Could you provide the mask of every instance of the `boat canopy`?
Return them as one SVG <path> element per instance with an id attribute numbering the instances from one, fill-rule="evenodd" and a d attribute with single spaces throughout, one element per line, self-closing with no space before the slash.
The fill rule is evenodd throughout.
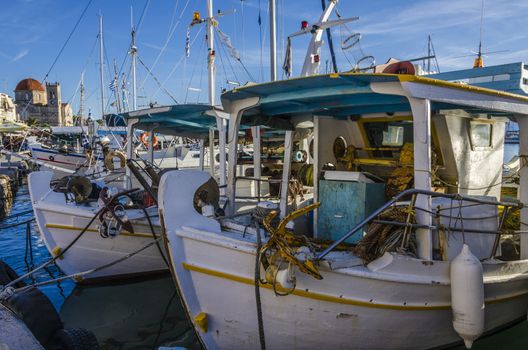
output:
<path id="1" fill-rule="evenodd" d="M 198 104 L 182 104 L 169 106 L 157 107 L 130 112 L 122 115 L 127 123 L 133 122 L 134 128 L 149 131 L 153 130 L 162 134 L 178 136 L 185 136 L 195 138 L 207 138 L 211 128 L 216 129 L 216 116 L 225 117 L 226 115 L 219 109 L 210 105 Z"/>
<path id="2" fill-rule="evenodd" d="M 390 113 L 411 111 L 410 98 L 431 100 L 431 111 L 449 109 L 461 109 L 473 114 L 487 113 L 496 116 L 504 116 L 512 118 L 518 115 L 528 115 L 528 97 L 521 95 L 458 83 L 412 75 L 349 73 L 340 73 L 299 78 L 242 87 L 222 94 L 222 102 L 227 111 L 231 113 L 238 112 L 237 101 L 253 98 L 257 98 L 255 103 L 244 110 L 240 122 L 247 125 L 266 125 L 277 128 L 293 129 L 292 117 L 307 114 L 345 118 L 374 113 Z"/>

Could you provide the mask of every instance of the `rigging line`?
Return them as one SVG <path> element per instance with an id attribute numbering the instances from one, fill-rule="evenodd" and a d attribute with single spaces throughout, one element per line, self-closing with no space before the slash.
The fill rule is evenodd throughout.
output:
<path id="1" fill-rule="evenodd" d="M 169 33 L 164 44 L 158 54 L 151 67 L 151 70 L 154 70 L 159 60 L 165 51 L 175 31 L 180 23 L 185 11 L 188 6 L 191 0 L 187 0 L 187 1 L 184 7 L 181 11 L 180 16 L 176 22 L 173 27 L 169 28 Z M 148 77 L 144 77 L 146 78 L 142 81 L 140 88 L 144 88 L 143 87 Z M 176 6 L 177 6 L 179 1 L 180 0 L 177 0 Z M 171 27 L 173 24 L 171 20 L 171 22 Z M 174 13 L 176 12 L 175 10 Z M 176 11 L 176 7 L 175 8 Z"/>
<path id="2" fill-rule="evenodd" d="M 162 84 L 163 87 L 166 83 L 171 77 L 179 66 L 184 60 L 186 58 L 186 54 L 184 53 L 180 58 L 180 59 L 175 65 L 171 71 L 165 79 Z M 191 42 L 190 47 L 192 47 L 194 43 L 197 39 L 202 30 L 203 30 L 204 26 L 200 26 L 200 28 Z M 160 89 L 158 87 L 158 90 L 152 95 L 153 99 L 159 93 Z"/>
<path id="3" fill-rule="evenodd" d="M 162 87 L 160 82 L 157 78 L 145 64 L 137 54 L 137 58 L 141 65 L 146 69 L 149 74 L 154 80 L 162 90 L 162 91 L 170 97 L 174 102 L 174 103 L 178 104 L 178 102 L 166 89 Z"/>
<path id="4" fill-rule="evenodd" d="M 326 33 L 327 35 L 329 48 L 331 56 L 334 73 L 337 73 L 338 71 L 337 65 L 334 48 L 331 31 L 330 27 L 326 29 Z M 326 0 L 321 0 L 322 8 L 324 12 L 326 8 Z"/>
<path id="5" fill-rule="evenodd" d="M 233 75 L 237 82 L 241 82 L 240 81 L 234 69 L 231 61 L 230 58 L 231 57 L 227 51 L 226 44 L 220 40 L 219 28 L 216 28 L 216 32 L 215 33 L 218 38 L 218 42 L 220 43 L 220 52 L 223 52 L 226 56 L 226 60 L 227 60 L 233 74 Z M 226 81 L 227 79 L 227 74 L 226 76 Z"/>
<path id="6" fill-rule="evenodd" d="M 82 73 L 84 74 L 86 71 L 86 69 L 93 55 L 93 53 L 95 50 L 96 45 L 98 41 L 98 36 L 96 36 L 93 44 L 89 54 L 81 72 Z M 70 98 L 67 102 L 69 104 L 75 97 L 79 89 L 80 85 L 80 79 L 78 85 L 78 86 L 75 92 Z"/>
<path id="7" fill-rule="evenodd" d="M 54 60 L 49 69 L 42 80 L 42 84 L 46 82 L 49 75 L 56 64 L 71 38 L 75 32 L 86 12 L 93 0 L 89 0 L 82 12 L 71 31 L 70 32 L 66 40 L 63 44 L 57 55 Z M 29 107 L 29 104 L 33 102 L 33 98 L 31 98 L 26 104 L 22 113 L 22 114 L 26 114 L 25 113 Z"/>
<path id="8" fill-rule="evenodd" d="M 81 14 L 67 38 L 53 62 L 47 73 L 42 81 L 44 83 L 47 79 L 58 60 L 77 28 L 81 21 L 83 17 L 93 0 L 89 0 L 87 4 Z"/>
<path id="9" fill-rule="evenodd" d="M 137 25 L 136 26 L 135 32 L 136 36 L 139 31 L 143 22 L 144 17 L 149 6 L 150 2 L 150 0 L 147 0 L 144 6 L 139 20 Z"/>
<path id="10" fill-rule="evenodd" d="M 220 60 L 222 69 L 224 73 L 224 77 L 226 82 L 228 81 L 228 77 L 225 67 L 223 59 L 222 50 L 220 50 L 219 53 Z M 218 34 L 217 35 L 218 37 Z"/>
<path id="11" fill-rule="evenodd" d="M 261 1 L 259 0 L 258 3 L 258 19 L 259 33 L 260 53 L 260 69 L 261 81 L 265 80 L 264 79 L 263 76 L 263 45 L 262 30 L 262 26 L 261 7 Z"/>
<path id="12" fill-rule="evenodd" d="M 144 18 L 144 16 L 146 12 L 150 2 L 150 0 L 147 0 L 142 10 L 142 12 L 139 20 L 137 25 L 132 29 L 136 36 L 138 33 Z M 129 52 L 132 46 L 131 42 L 127 48 L 126 53 L 120 67 L 118 75 L 120 77 L 126 62 L 129 55 Z"/>
<path id="13" fill-rule="evenodd" d="M 199 103 L 199 100 L 201 95 L 202 89 L 202 85 L 204 73 L 204 69 L 206 65 L 201 65 L 200 73 L 199 88 L 197 99 L 197 103 Z M 200 62 L 202 62 L 206 61 L 205 56 L 204 54 L 204 56 Z M 207 50 L 203 50 L 204 52 L 205 54 L 206 52 Z"/>

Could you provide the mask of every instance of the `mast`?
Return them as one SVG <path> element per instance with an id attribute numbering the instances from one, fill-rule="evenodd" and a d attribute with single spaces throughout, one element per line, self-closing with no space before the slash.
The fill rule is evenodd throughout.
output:
<path id="1" fill-rule="evenodd" d="M 104 86 L 104 71 L 103 67 L 104 63 L 103 38 L 103 22 L 102 15 L 100 15 L 99 18 L 99 26 L 100 58 L 100 74 L 101 106 L 101 118 L 105 117 L 104 116 L 105 105 Z"/>
<path id="2" fill-rule="evenodd" d="M 80 93 L 80 105 L 79 109 L 80 125 L 82 125 L 82 120 L 84 116 L 84 109 L 85 97 L 84 78 L 84 72 L 81 73 Z"/>
<path id="3" fill-rule="evenodd" d="M 271 77 L 271 81 L 275 81 L 276 79 L 276 21 L 276 13 L 275 0 L 269 0 L 270 24 L 270 59 Z"/>
<path id="4" fill-rule="evenodd" d="M 120 114 L 122 111 L 120 98 L 119 89 L 118 73 L 116 60 L 114 58 L 114 79 L 112 84 L 114 89 L 114 93 L 116 101 L 115 101 L 118 114 Z"/>
<path id="5" fill-rule="evenodd" d="M 207 30 L 208 57 L 208 82 L 209 104 L 213 107 L 215 104 L 215 60 L 213 22 L 214 21 L 213 14 L 213 4 L 212 0 L 208 0 Z"/>
<path id="6" fill-rule="evenodd" d="M 131 43 L 130 54 L 132 58 L 132 88 L 133 106 L 133 110 L 137 110 L 137 102 L 136 79 L 136 60 L 137 48 L 135 45 L 135 28 L 133 24 L 133 11 L 131 6 L 131 36 L 132 38 Z"/>

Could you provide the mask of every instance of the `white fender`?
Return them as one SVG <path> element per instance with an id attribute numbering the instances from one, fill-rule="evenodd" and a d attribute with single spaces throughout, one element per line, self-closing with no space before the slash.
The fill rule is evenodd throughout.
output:
<path id="1" fill-rule="evenodd" d="M 474 341 L 484 332 L 485 320 L 484 285 L 482 263 L 471 252 L 468 245 L 464 244 L 459 255 L 452 260 L 450 266 L 451 290 L 451 297 L 453 317 L 453 325 L 454 329 L 464 341 L 466 348 L 470 349 Z"/>

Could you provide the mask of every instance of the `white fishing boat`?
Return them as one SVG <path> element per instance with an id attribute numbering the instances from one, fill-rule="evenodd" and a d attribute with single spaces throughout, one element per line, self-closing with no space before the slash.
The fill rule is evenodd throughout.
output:
<path id="1" fill-rule="evenodd" d="M 173 273 L 189 316 L 206 349 L 256 349 L 264 343 L 271 349 L 363 348 L 368 349 L 417 349 L 441 347 L 464 341 L 468 347 L 480 336 L 526 319 L 528 304 L 528 239 L 521 234 L 520 256 L 509 259 L 501 254 L 504 219 L 526 201 L 528 173 L 520 170 L 520 203 L 500 202 L 505 121 L 516 118 L 521 130 L 520 154 L 527 152 L 528 96 L 519 94 L 407 74 L 337 73 L 243 87 L 221 95 L 224 109 L 230 113 L 227 206 L 226 217 L 211 217 L 207 200 L 197 207 L 197 190 L 211 179 L 208 173 L 193 171 L 169 171 L 162 176 L 159 189 L 159 207 Z M 287 125 L 280 204 L 262 203 L 245 216 L 235 212 L 236 188 L 236 143 L 239 124 L 264 120 L 268 128 Z M 286 190 L 290 177 L 293 132 L 307 127 L 314 137 L 313 156 L 306 161 L 312 165 L 314 204 L 292 213 L 292 205 L 301 200 Z M 287 234 L 285 227 L 295 231 L 298 216 L 312 210 L 312 237 Z M 525 92 L 527 85 L 519 77 L 528 75 L 525 65 L 520 63 L 515 68 L 520 74 L 509 74 L 512 84 Z M 271 208 L 280 212 L 281 224 L 269 223 Z M 506 66 L 472 73 L 491 77 Z M 337 164 L 337 172 L 324 171 L 327 163 Z M 521 222 L 528 222 L 528 210 L 521 209 Z"/>
<path id="2" fill-rule="evenodd" d="M 28 178 L 28 184 L 36 220 L 41 236 L 51 254 L 56 256 L 71 245 L 61 260 L 56 260 L 59 267 L 66 275 L 75 274 L 108 264 L 140 250 L 137 254 L 105 269 L 86 275 L 85 280 L 129 277 L 133 275 L 159 272 L 167 269 L 159 246 L 153 245 L 143 250 L 140 249 L 159 236 L 159 221 L 155 204 L 157 195 L 156 189 L 159 174 L 155 168 L 141 168 L 142 162 L 129 155 L 128 178 L 133 181 L 126 181 L 125 187 L 130 189 L 132 183 L 140 183 L 148 188 L 147 192 L 135 197 L 132 201 L 121 198 L 118 203 L 109 203 L 110 195 L 104 195 L 100 193 L 105 188 L 112 194 L 120 193 L 124 188 L 109 180 L 113 175 L 108 175 L 105 180 L 91 180 L 81 177 L 67 177 L 50 187 L 53 174 L 46 171 L 32 172 Z M 200 140 L 208 137 L 216 124 L 216 111 L 213 107 L 204 105 L 177 105 L 175 106 L 142 110 L 124 114 L 131 135 L 136 127 L 153 132 L 156 130 L 167 134 L 192 137 Z M 100 213 L 106 206 L 111 210 L 105 215 Z M 199 162 L 203 171 L 203 152 Z M 127 230 L 126 222 L 131 224 Z"/>

